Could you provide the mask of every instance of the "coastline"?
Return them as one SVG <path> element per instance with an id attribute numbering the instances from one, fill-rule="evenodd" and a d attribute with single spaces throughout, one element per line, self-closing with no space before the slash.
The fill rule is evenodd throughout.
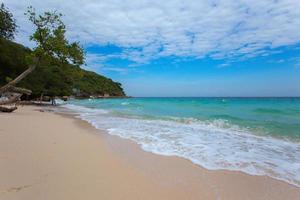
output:
<path id="1" fill-rule="evenodd" d="M 185 159 L 173 156 L 162 156 L 143 151 L 137 144 L 131 141 L 107 134 L 103 131 L 94 128 L 86 122 L 68 115 L 45 112 L 40 112 L 41 107 L 31 106 L 25 106 L 20 108 L 14 113 L 8 114 L 0 113 L 0 178 L 0 199 L 93 199 L 97 198 L 104 199 L 229 199 L 283 199 L 296 200 L 300 195 L 300 188 L 281 181 L 276 180 L 266 176 L 254 176 L 238 172 L 222 170 L 213 171 L 202 168 Z"/>

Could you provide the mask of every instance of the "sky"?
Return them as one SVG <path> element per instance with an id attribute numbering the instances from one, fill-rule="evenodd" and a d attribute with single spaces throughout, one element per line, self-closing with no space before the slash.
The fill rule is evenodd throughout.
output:
<path id="1" fill-rule="evenodd" d="M 81 68 L 94 71 L 121 83 L 127 95 L 136 96 L 300 96 L 300 0 L 294 0 L 195 0 L 66 0 L 0 0 L 13 13 L 19 27 L 17 35 L 15 40 L 29 47 L 34 47 L 34 43 L 30 42 L 28 38 L 34 29 L 24 14 L 28 6 L 32 5 L 37 12 L 52 11 L 62 12 L 67 29 L 67 36 L 70 41 L 79 41 L 86 51 L 86 64 Z"/>

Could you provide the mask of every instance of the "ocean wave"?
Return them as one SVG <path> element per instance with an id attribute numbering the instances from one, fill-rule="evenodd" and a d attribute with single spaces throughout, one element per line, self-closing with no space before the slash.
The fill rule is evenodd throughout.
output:
<path id="1" fill-rule="evenodd" d="M 278 109 L 264 108 L 258 108 L 254 110 L 255 112 L 263 114 L 286 114 L 286 112 L 282 110 Z"/>
<path id="2" fill-rule="evenodd" d="M 190 118 L 176 118 L 169 117 L 165 119 L 150 119 L 121 116 L 114 115 L 105 110 L 89 108 L 75 105 L 68 104 L 63 106 L 75 111 L 80 118 L 87 121 L 97 128 L 107 130 L 109 134 L 115 135 L 138 142 L 145 151 L 163 155 L 170 155 L 182 157 L 190 160 L 194 163 L 211 170 L 218 170 L 222 169 L 240 171 L 254 175 L 266 175 L 295 185 L 300 187 L 300 143 L 293 142 L 264 136 L 260 136 L 253 134 L 248 130 L 232 124 L 225 120 L 201 120 Z"/>
<path id="3" fill-rule="evenodd" d="M 91 108 L 83 106 L 71 104 L 62 104 L 61 107 L 66 108 L 72 111 L 73 111 L 74 114 L 77 114 L 81 116 L 83 115 L 100 114 L 106 114 L 110 112 L 108 111 L 103 109 L 99 109 Z"/>

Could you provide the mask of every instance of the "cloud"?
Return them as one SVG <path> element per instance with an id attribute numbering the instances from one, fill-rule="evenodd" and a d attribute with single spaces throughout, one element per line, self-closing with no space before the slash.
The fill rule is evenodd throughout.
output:
<path id="1" fill-rule="evenodd" d="M 83 67 L 88 70 L 96 70 L 104 66 L 103 64 L 108 58 L 106 56 L 99 54 L 88 54 L 90 53 L 86 54 L 86 61 L 85 59 L 86 64 L 85 65 L 87 66 Z"/>
<path id="2" fill-rule="evenodd" d="M 132 67 L 127 68 L 125 67 L 117 67 L 111 64 L 107 64 L 106 61 L 107 61 L 114 58 L 120 58 L 120 55 L 118 54 L 112 54 L 108 55 L 92 53 L 87 53 L 86 56 L 86 64 L 84 67 L 85 69 L 95 71 L 103 71 L 101 72 L 107 71 L 112 72 L 116 72 L 122 75 L 127 75 L 129 71 L 132 72 L 137 70 Z"/>
<path id="3" fill-rule="evenodd" d="M 223 63 L 217 66 L 220 68 L 224 68 L 230 66 L 230 63 Z"/>
<path id="4" fill-rule="evenodd" d="M 122 48 L 123 52 L 116 56 L 139 63 L 144 63 L 157 58 L 169 56 L 183 57 L 193 57 L 197 58 L 208 57 L 215 59 L 242 57 L 246 59 L 253 57 L 267 54 L 278 47 L 296 44 L 300 42 L 300 5 L 299 0 L 262 0 L 258 1 L 238 0 L 214 0 L 206 1 L 184 0 L 154 1 L 150 0 L 84 0 L 42 0 L 4 0 L 4 2 L 14 14 L 21 28 L 16 40 L 28 45 L 34 45 L 27 40 L 28 36 L 32 31 L 32 27 L 24 15 L 27 6 L 32 5 L 39 11 L 56 10 L 64 14 L 64 20 L 68 29 L 68 37 L 72 40 L 78 40 L 85 45 L 93 44 L 102 45 L 112 44 Z M 98 55 L 97 60 L 101 60 L 104 55 Z M 97 58 L 89 57 L 89 61 Z"/>
<path id="5" fill-rule="evenodd" d="M 298 69 L 300 69 L 300 57 L 298 57 L 294 59 L 295 61 L 294 67 Z"/>
<path id="6" fill-rule="evenodd" d="M 108 71 L 110 71 L 119 73 L 123 75 L 127 75 L 129 70 L 126 68 L 112 67 L 105 67 L 101 70 Z"/>

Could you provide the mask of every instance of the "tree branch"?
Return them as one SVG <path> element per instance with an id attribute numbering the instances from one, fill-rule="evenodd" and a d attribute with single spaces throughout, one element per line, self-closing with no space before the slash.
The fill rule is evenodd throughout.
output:
<path id="1" fill-rule="evenodd" d="M 37 58 L 35 64 L 29 66 L 29 68 L 22 73 L 12 81 L 8 83 L 2 87 L 0 89 L 0 94 L 3 93 L 10 91 L 10 90 L 15 87 L 14 86 L 18 83 L 29 74 L 35 69 L 39 62 L 40 58 Z"/>
<path id="2" fill-rule="evenodd" d="M 23 94 L 29 95 L 33 92 L 32 91 L 24 88 L 16 87 L 12 87 L 10 90 L 10 92 L 18 93 Z"/>

